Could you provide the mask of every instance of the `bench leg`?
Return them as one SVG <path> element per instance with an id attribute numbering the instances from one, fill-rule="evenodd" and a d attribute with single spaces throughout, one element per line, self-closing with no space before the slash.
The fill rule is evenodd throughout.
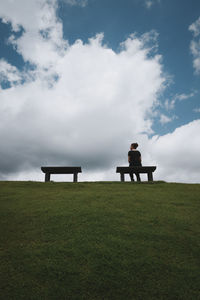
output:
<path id="1" fill-rule="evenodd" d="M 79 181 L 78 180 L 78 173 L 74 173 L 73 180 L 75 182 Z"/>
<path id="2" fill-rule="evenodd" d="M 153 176 L 152 172 L 150 172 L 146 175 L 148 175 L 148 181 L 153 181 Z"/>
<path id="3" fill-rule="evenodd" d="M 51 181 L 50 180 L 50 176 L 51 174 L 47 172 L 46 174 L 45 172 L 45 182 Z"/>
<path id="4" fill-rule="evenodd" d="M 124 179 L 124 173 L 120 173 L 121 182 L 122 182 L 126 181 Z"/>

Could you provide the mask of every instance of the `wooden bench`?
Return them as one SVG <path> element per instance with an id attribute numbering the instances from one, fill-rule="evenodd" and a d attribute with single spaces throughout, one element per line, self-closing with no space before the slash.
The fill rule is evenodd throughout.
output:
<path id="1" fill-rule="evenodd" d="M 73 174 L 73 181 L 76 182 L 78 181 L 78 173 L 80 173 L 82 172 L 81 167 L 56 167 L 50 166 L 52 167 L 41 167 L 41 169 L 45 174 L 45 182 L 51 181 L 50 180 L 50 175 L 53 174 Z"/>
<path id="2" fill-rule="evenodd" d="M 133 167 L 117 167 L 116 169 L 116 173 L 120 173 L 121 181 L 124 182 L 125 180 L 124 174 L 128 174 L 132 173 L 136 174 L 137 173 L 146 173 L 148 178 L 148 181 L 153 181 L 153 173 L 156 169 L 156 166 L 137 166 Z"/>

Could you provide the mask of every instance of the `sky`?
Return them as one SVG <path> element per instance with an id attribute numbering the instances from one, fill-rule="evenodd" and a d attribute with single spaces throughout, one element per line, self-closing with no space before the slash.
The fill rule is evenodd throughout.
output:
<path id="1" fill-rule="evenodd" d="M 37 0 L 0 0 L 0 7 L 0 180 L 25 180 L 44 181 L 44 174 L 40 171 L 40 166 L 81 166 L 83 173 L 78 177 L 82 181 L 119 180 L 119 174 L 116 174 L 116 166 L 128 166 L 127 155 L 131 142 L 137 142 L 142 156 L 142 164 L 158 166 L 154 174 L 155 180 L 163 180 L 171 182 L 200 183 L 200 177 L 200 35 L 200 0 Z M 71 175 L 53 175 L 52 180 L 59 181 L 72 180 Z"/>

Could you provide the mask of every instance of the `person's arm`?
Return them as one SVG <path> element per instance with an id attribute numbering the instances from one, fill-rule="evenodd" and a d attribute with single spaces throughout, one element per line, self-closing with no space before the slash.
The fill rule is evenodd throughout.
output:
<path id="1" fill-rule="evenodd" d="M 131 158 L 130 154 L 130 150 L 128 153 L 128 162 L 130 163 Z"/>

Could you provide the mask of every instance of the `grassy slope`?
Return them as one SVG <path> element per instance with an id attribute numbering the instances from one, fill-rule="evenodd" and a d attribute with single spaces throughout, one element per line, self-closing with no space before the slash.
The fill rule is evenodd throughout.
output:
<path id="1" fill-rule="evenodd" d="M 165 183 L 145 184 L 119 183 L 46 183 L 20 182 L 0 182 L 0 299 L 38 299 L 88 299 L 116 299 L 200 299 L 199 287 L 200 251 L 199 225 L 200 213 L 200 185 L 170 184 Z"/>

